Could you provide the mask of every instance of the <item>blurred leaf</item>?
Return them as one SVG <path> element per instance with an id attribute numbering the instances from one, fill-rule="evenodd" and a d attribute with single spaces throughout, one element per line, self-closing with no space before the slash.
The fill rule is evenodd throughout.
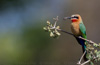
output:
<path id="1" fill-rule="evenodd" d="M 94 50 L 94 53 L 97 53 L 97 50 Z"/>
<path id="2" fill-rule="evenodd" d="M 88 44 L 87 45 L 87 49 L 90 50 L 94 50 L 94 47 L 92 45 Z"/>
<path id="3" fill-rule="evenodd" d="M 42 28 L 45 30 L 47 30 L 47 28 L 45 27 Z"/>
<path id="4" fill-rule="evenodd" d="M 100 59 L 100 51 L 99 51 L 96 53 L 97 57 L 99 57 Z"/>
<path id="5" fill-rule="evenodd" d="M 98 47 L 98 44 L 94 43 L 96 44 L 93 44 L 93 46 Z"/>
<path id="6" fill-rule="evenodd" d="M 47 21 L 47 25 L 50 25 L 50 23 L 51 22 Z"/>
<path id="7" fill-rule="evenodd" d="M 50 37 L 54 37 L 55 35 L 54 36 L 53 32 L 50 32 Z"/>
<path id="8" fill-rule="evenodd" d="M 94 65 L 94 64 L 91 60 L 90 65 Z"/>
<path id="9" fill-rule="evenodd" d="M 60 29 L 60 26 L 57 26 L 56 29 Z"/>
<path id="10" fill-rule="evenodd" d="M 56 30 L 55 29 L 55 33 L 59 36 L 62 35 Z"/>
<path id="11" fill-rule="evenodd" d="M 86 56 L 87 59 L 91 60 L 92 58 L 91 54 L 89 53 L 87 53 Z"/>

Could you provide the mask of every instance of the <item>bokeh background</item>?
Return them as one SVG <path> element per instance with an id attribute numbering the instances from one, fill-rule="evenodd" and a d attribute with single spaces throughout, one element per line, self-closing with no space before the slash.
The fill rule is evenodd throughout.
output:
<path id="1" fill-rule="evenodd" d="M 77 42 L 73 36 L 63 33 L 62 32 L 60 38 L 56 39 L 51 38 L 49 37 L 49 33 L 47 33 L 43 30 L 43 26 L 45 26 L 47 20 L 51 21 L 53 23 L 52 17 L 53 18 L 59 15 L 59 22 L 56 24 L 58 25 L 64 30 L 71 32 L 70 28 L 70 24 L 71 22 L 69 20 L 63 21 L 63 17 L 67 16 L 71 16 L 73 14 L 80 14 L 82 17 L 85 25 L 87 29 L 87 33 L 88 39 L 90 39 L 98 43 L 100 42 L 100 29 L 99 31 L 100 25 L 100 0 L 59 0 L 0 0 L 0 65 L 76 65 L 77 61 L 78 61 L 82 54 L 82 50 L 80 45 Z"/>

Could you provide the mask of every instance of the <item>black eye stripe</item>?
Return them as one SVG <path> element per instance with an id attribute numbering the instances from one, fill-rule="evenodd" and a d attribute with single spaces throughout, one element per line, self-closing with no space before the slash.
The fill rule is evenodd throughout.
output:
<path id="1" fill-rule="evenodd" d="M 75 18 L 79 19 L 79 17 L 77 16 L 72 17 Z"/>

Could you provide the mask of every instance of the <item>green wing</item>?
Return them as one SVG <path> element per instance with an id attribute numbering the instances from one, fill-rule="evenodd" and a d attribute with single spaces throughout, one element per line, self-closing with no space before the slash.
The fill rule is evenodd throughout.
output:
<path id="1" fill-rule="evenodd" d="M 82 36 L 85 38 L 87 38 L 86 33 L 86 29 L 83 23 L 81 23 L 79 24 L 80 28 L 81 33 L 82 31 Z"/>

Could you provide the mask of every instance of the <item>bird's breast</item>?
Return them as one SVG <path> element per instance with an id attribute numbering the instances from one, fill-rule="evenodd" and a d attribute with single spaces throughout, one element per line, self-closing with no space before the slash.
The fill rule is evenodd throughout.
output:
<path id="1" fill-rule="evenodd" d="M 73 34 L 79 36 L 77 35 L 81 35 L 81 32 L 79 27 L 79 23 L 75 22 L 73 23 L 71 23 L 71 30 Z"/>

